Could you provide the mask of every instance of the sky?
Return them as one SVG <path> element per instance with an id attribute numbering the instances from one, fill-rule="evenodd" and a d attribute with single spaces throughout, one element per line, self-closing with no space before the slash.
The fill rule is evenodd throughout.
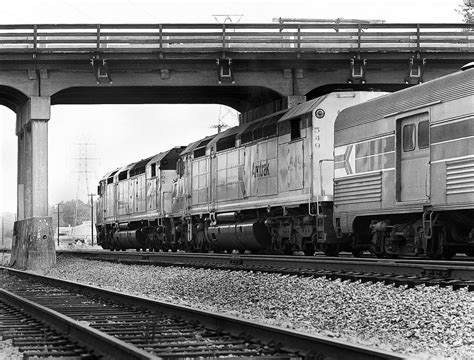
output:
<path id="1" fill-rule="evenodd" d="M 177 145 L 185 145 L 217 131 L 213 126 L 217 124 L 220 111 L 224 122 L 230 126 L 237 125 L 236 111 L 228 113 L 217 104 L 197 105 L 58 105 L 52 107 L 51 118 L 48 124 L 49 140 L 49 205 L 73 199 L 77 196 L 85 201 L 87 191 L 84 177 L 79 177 L 80 161 L 75 159 L 81 150 L 80 144 L 88 143 L 88 157 L 95 158 L 88 161 L 89 192 L 95 192 L 98 181 L 108 171 L 153 155 Z M 231 17 L 235 22 L 239 17 L 241 23 L 270 23 L 276 18 L 360 19 L 383 20 L 388 23 L 406 22 L 437 23 L 459 23 L 462 19 L 456 11 L 463 0 L 440 0 L 424 1 L 402 0 L 393 1 L 373 0 L 291 0 L 255 0 L 217 1 L 175 0 L 171 2 L 156 0 L 29 0 L 17 0 L 4 3 L 0 15 L 0 24 L 12 24 L 121 23 L 215 23 L 222 18 L 213 15 L 236 15 Z M 17 141 L 15 133 L 15 113 L 0 105 L 0 212 L 16 212 L 17 153 Z"/>

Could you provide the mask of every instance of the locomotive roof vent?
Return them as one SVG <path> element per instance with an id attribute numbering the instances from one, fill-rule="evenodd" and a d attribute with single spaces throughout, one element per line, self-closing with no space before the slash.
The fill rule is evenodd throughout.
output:
<path id="1" fill-rule="evenodd" d="M 469 69 L 474 68 L 474 62 L 469 62 L 471 63 L 468 63 L 461 67 L 461 70 L 464 71 Z"/>

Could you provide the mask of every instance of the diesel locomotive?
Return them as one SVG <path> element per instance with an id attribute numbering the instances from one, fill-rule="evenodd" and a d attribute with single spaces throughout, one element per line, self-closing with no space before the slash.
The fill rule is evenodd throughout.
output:
<path id="1" fill-rule="evenodd" d="M 367 250 L 380 257 L 412 256 L 425 255 L 435 259 L 449 258 L 459 251 L 474 257 L 474 67 L 470 63 L 464 70 L 390 94 L 375 92 L 335 92 L 197 141 L 185 147 L 178 147 L 110 172 L 100 181 L 97 226 L 99 244 L 104 248 L 114 250 L 133 248 L 154 250 L 225 251 L 272 253 L 301 253 L 312 255 L 316 250 L 335 256 L 342 250 L 351 251 L 356 256 Z"/>
<path id="2" fill-rule="evenodd" d="M 331 256 L 351 244 L 345 238 L 337 236 L 333 223 L 334 137 L 334 123 L 339 112 L 343 109 L 382 95 L 380 92 L 356 92 L 348 91 L 329 94 L 199 140 L 185 147 L 177 147 L 110 172 L 101 179 L 98 186 L 97 223 L 98 243 L 104 248 L 114 250 L 132 249 L 145 250 L 229 251 L 291 254 L 295 252 L 311 255 L 318 249 Z"/>
<path id="3" fill-rule="evenodd" d="M 443 257 L 449 258 L 459 251 L 474 257 L 474 67 L 472 62 L 462 71 L 360 104 L 342 111 L 335 123 L 334 223 L 337 237 L 351 242 L 356 253 L 368 249 L 378 256 L 418 255 L 423 254 L 436 259 Z"/>

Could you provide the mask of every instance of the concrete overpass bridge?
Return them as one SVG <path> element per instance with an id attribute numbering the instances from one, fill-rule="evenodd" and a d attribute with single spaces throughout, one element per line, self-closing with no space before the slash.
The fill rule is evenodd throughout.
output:
<path id="1" fill-rule="evenodd" d="M 473 60 L 474 46 L 474 30 L 465 24 L 328 24 L 293 23 L 289 24 L 131 24 L 15 25 L 0 25 L 0 104 L 7 106 L 17 113 L 18 157 L 18 210 L 17 239 L 31 238 L 31 234 L 45 234 L 32 242 L 36 247 L 39 267 L 52 262 L 51 249 L 48 232 L 47 126 L 51 105 L 60 104 L 216 103 L 230 106 L 243 113 L 241 121 L 249 121 L 265 112 L 274 111 L 340 88 L 395 90 L 457 71 L 464 64 Z M 25 256 L 18 254 L 18 266 L 33 267 L 26 262 Z"/>

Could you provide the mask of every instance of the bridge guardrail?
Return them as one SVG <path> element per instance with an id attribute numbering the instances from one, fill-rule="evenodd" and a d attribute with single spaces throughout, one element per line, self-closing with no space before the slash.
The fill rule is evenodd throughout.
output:
<path id="1" fill-rule="evenodd" d="M 0 25 L 0 53 L 11 52 L 65 53 L 88 52 L 205 52 L 217 51 L 250 52 L 379 52 L 387 51 L 408 52 L 474 52 L 474 27 L 466 24 L 325 24 L 290 24 L 99 24 L 78 24 L 58 25 L 50 24 L 28 25 Z"/>

